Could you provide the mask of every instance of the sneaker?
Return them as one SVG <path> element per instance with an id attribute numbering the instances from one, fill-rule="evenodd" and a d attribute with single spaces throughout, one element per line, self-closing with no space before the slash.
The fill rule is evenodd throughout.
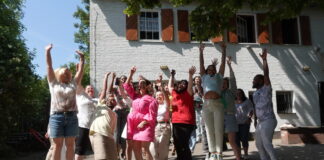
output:
<path id="1" fill-rule="evenodd" d="M 205 158 L 205 160 L 209 160 L 210 153 L 208 153 L 210 152 L 206 153 Z"/>
<path id="2" fill-rule="evenodd" d="M 217 158 L 217 160 L 223 160 L 223 156 L 220 154 L 216 154 Z"/>
<path id="3" fill-rule="evenodd" d="M 218 160 L 217 157 L 217 155 L 215 154 L 211 154 L 209 160 Z"/>

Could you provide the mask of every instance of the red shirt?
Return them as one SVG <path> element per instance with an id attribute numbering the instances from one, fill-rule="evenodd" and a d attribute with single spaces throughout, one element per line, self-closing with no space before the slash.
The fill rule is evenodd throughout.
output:
<path id="1" fill-rule="evenodd" d="M 195 120 L 195 114 L 194 105 L 193 96 L 191 95 L 186 91 L 185 91 L 181 93 L 180 94 L 175 91 L 172 91 L 172 123 L 180 123 L 187 124 L 196 125 Z"/>

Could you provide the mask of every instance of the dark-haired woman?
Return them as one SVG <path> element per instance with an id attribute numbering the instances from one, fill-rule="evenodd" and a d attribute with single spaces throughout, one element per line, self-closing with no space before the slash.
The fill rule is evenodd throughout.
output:
<path id="1" fill-rule="evenodd" d="M 235 100 L 236 106 L 236 117 L 238 125 L 238 131 L 236 135 L 236 143 L 239 148 L 239 152 L 241 149 L 241 141 L 242 143 L 242 144 L 244 152 L 244 159 L 248 159 L 248 149 L 249 145 L 248 143 L 250 126 L 251 122 L 251 118 L 253 114 L 253 106 L 252 102 L 248 99 L 247 98 L 243 90 L 241 89 L 237 89 L 236 96 L 236 102 Z"/>
<path id="2" fill-rule="evenodd" d="M 146 160 L 152 160 L 153 158 L 150 152 L 149 148 L 150 142 L 154 142 L 154 136 L 156 121 L 158 105 L 157 101 L 149 94 L 152 89 L 150 81 L 144 79 L 140 77 L 139 83 L 139 88 L 140 94 L 136 94 L 134 89 L 131 84 L 131 80 L 133 75 L 136 71 L 136 67 L 131 67 L 130 74 L 123 86 L 126 91 L 130 97 L 133 101 L 132 106 L 132 111 L 128 114 L 127 121 L 127 139 L 132 142 L 132 144 L 136 160 L 142 160 L 142 152 L 141 148 L 143 147 L 146 153 Z M 127 159 L 131 159 L 129 154 L 127 154 Z"/>

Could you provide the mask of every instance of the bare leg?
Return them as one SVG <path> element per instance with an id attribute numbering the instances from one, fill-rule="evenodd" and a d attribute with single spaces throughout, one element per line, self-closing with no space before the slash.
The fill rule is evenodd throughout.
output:
<path id="1" fill-rule="evenodd" d="M 141 141 L 137 141 L 133 140 L 133 148 L 136 160 L 143 160 L 142 153 L 142 145 Z"/>
<path id="2" fill-rule="evenodd" d="M 127 140 L 127 144 L 126 149 L 127 153 L 126 151 L 126 159 L 128 160 L 132 160 L 132 156 L 133 146 L 133 140 Z"/>
<path id="3" fill-rule="evenodd" d="M 144 149 L 146 153 L 146 160 L 153 160 L 153 157 L 149 149 L 150 143 L 151 142 L 141 142 Z"/>
<path id="4" fill-rule="evenodd" d="M 65 142 L 67 150 L 66 151 L 66 159 L 69 160 L 73 160 L 74 156 L 74 149 L 75 141 L 75 137 L 67 137 L 69 138 L 65 138 Z"/>
<path id="5" fill-rule="evenodd" d="M 240 152 L 238 147 L 235 141 L 236 136 L 235 133 L 236 132 L 231 132 L 227 134 L 229 135 L 228 136 L 229 142 L 234 152 L 234 154 L 236 158 L 236 160 L 240 160 L 241 154 L 241 152 Z"/>
<path id="6" fill-rule="evenodd" d="M 60 160 L 61 158 L 61 152 L 63 144 L 63 137 L 59 137 L 61 138 L 53 138 L 53 142 L 52 146 L 53 144 L 53 149 L 52 160 Z"/>

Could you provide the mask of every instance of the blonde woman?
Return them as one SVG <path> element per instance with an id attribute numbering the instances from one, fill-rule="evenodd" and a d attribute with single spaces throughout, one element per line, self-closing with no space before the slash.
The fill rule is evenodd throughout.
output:
<path id="1" fill-rule="evenodd" d="M 47 77 L 49 85 L 51 96 L 51 104 L 49 124 L 50 132 L 50 138 L 53 138 L 53 160 L 60 160 L 61 150 L 64 141 L 67 149 L 66 152 L 66 160 L 73 160 L 74 156 L 74 151 L 75 139 L 78 134 L 78 121 L 77 114 L 76 97 L 76 93 L 77 85 L 80 84 L 82 78 L 84 65 L 84 55 L 79 51 L 75 51 L 80 57 L 80 68 L 77 72 L 74 78 L 72 78 L 72 74 L 68 68 L 59 68 L 54 71 L 52 67 L 51 48 L 52 50 L 53 45 L 51 44 L 45 47 L 46 54 L 47 70 Z"/>
<path id="2" fill-rule="evenodd" d="M 168 158 L 169 147 L 171 134 L 170 117 L 170 110 L 169 105 L 170 107 L 170 101 L 167 94 L 165 92 L 164 88 L 162 84 L 162 75 L 160 75 L 158 80 L 157 81 L 156 86 L 158 87 L 158 91 L 156 92 L 155 97 L 158 103 L 157 122 L 155 129 L 155 138 L 154 142 L 150 144 L 150 149 L 153 155 L 154 160 L 167 160 Z"/>

